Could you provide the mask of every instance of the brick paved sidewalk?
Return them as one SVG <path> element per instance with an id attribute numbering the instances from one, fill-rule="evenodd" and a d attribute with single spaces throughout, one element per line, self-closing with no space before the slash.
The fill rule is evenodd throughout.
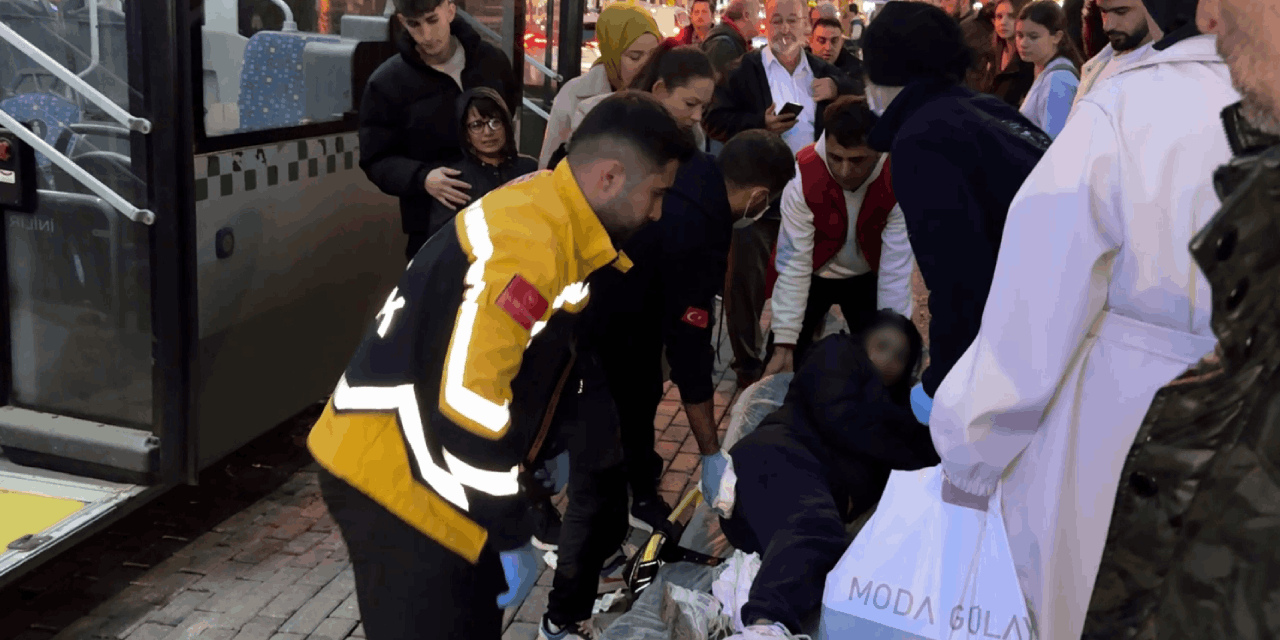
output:
<path id="1" fill-rule="evenodd" d="M 60 630 L 55 640 L 107 638 L 122 640 L 338 640 L 363 637 L 347 551 L 320 495 L 314 463 L 297 472 L 275 491 L 214 527 L 131 581 L 129 586 Z M 660 494 L 672 505 L 700 479 L 698 450 L 676 390 L 669 382 L 655 422 L 657 450 L 665 461 Z M 524 640 L 536 637 L 536 625 L 545 609 L 553 572 L 544 567 L 537 586 L 520 608 L 506 612 L 504 640 Z M 720 330 L 721 352 L 716 371 L 715 416 L 724 435 L 728 408 L 736 394 L 736 382 L 727 367 L 730 358 L 727 336 Z M 563 494 L 556 505 L 563 509 Z"/>

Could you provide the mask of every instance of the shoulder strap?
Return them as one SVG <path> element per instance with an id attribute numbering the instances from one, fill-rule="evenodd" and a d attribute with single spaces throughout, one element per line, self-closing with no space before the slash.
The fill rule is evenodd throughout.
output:
<path id="1" fill-rule="evenodd" d="M 570 356 L 557 382 L 544 414 L 537 434 L 524 460 L 524 468 L 530 469 L 536 461 L 545 443 L 559 401 L 567 381 L 576 364 L 576 341 L 571 341 L 569 346 L 570 350 Z"/>
<path id="2" fill-rule="evenodd" d="M 1074 77 L 1078 80 L 1080 77 L 1080 72 L 1070 60 L 1059 59 L 1059 60 L 1045 69 L 1043 73 L 1047 73 L 1064 70 L 1071 72 Z"/>

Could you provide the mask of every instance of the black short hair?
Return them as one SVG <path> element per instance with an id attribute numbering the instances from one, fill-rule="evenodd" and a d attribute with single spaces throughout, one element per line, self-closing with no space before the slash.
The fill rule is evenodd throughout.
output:
<path id="1" fill-rule="evenodd" d="M 396 13 L 407 18 L 414 17 L 418 17 L 434 11 L 441 5 L 452 0 L 395 0 Z"/>
<path id="2" fill-rule="evenodd" d="M 795 160 L 791 150 L 779 135 L 760 129 L 754 129 L 742 132 L 732 137 L 725 145 L 717 157 L 717 163 L 727 181 L 739 187 L 766 186 L 771 194 L 779 193 L 795 175 Z"/>
<path id="3" fill-rule="evenodd" d="M 864 97 L 858 96 L 841 96 L 828 105 L 823 113 L 825 133 L 843 147 L 853 147 L 867 145 L 867 134 L 876 121 Z"/>
<path id="4" fill-rule="evenodd" d="M 580 157 L 605 155 L 608 149 L 624 145 L 634 150 L 650 169 L 662 167 L 672 160 L 684 161 L 697 149 L 691 132 L 685 131 L 658 100 L 648 93 L 634 90 L 627 90 L 614 93 L 591 109 L 573 133 L 567 145 L 567 155 L 571 162 Z"/>
<path id="5" fill-rule="evenodd" d="M 838 20 L 828 17 L 821 17 L 814 23 L 813 28 L 815 29 L 820 26 L 832 27 L 838 30 L 843 34 L 843 27 Z"/>
<path id="6" fill-rule="evenodd" d="M 715 72 L 708 57 L 698 46 L 670 46 L 670 39 L 659 46 L 632 82 L 630 88 L 651 92 L 657 81 L 661 79 L 669 90 L 685 86 L 692 80 L 700 78 L 715 80 Z"/>

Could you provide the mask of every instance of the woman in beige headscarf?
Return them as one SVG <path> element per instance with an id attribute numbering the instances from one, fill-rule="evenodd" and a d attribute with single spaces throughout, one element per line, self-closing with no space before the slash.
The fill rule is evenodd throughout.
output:
<path id="1" fill-rule="evenodd" d="M 595 28 L 601 56 L 587 74 L 569 80 L 562 87 L 553 102 L 539 159 L 539 166 L 545 168 L 554 152 L 569 139 L 574 115 L 580 102 L 589 98 L 626 88 L 646 62 L 662 38 L 659 28 L 647 9 L 637 5 L 619 2 L 608 6 L 600 14 Z"/>

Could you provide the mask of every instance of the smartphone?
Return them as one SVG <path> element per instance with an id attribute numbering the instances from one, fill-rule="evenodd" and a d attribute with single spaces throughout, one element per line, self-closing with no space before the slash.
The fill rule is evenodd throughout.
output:
<path id="1" fill-rule="evenodd" d="M 803 109 L 803 106 L 795 103 L 787 102 L 777 113 L 780 115 L 787 115 L 798 116 Z"/>

